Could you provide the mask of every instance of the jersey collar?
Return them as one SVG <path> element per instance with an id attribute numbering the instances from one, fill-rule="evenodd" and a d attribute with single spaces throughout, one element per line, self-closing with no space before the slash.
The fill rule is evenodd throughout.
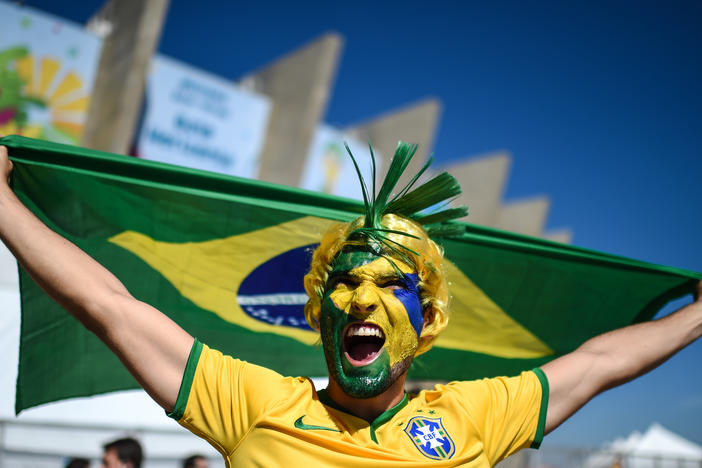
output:
<path id="1" fill-rule="evenodd" d="M 409 400 L 408 394 L 405 392 L 401 401 L 391 408 L 380 414 L 370 425 L 370 435 L 372 440 L 377 444 L 378 442 L 376 436 L 376 430 L 381 426 L 392 419 L 398 412 L 408 404 Z M 356 417 L 346 409 L 338 404 L 330 398 L 325 388 L 317 392 L 319 399 L 324 405 L 345 413 L 350 415 Z"/>

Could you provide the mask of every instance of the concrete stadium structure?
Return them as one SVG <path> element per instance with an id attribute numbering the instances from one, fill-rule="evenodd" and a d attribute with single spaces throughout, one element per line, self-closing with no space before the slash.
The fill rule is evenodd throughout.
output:
<path id="1" fill-rule="evenodd" d="M 242 77 L 238 83 L 245 88 L 262 94 L 271 99 L 273 106 L 260 159 L 258 179 L 293 186 L 298 185 L 314 131 L 322 121 L 331 96 L 344 42 L 338 33 L 327 33 L 259 70 Z M 141 2 L 134 0 L 110 0 L 90 22 L 91 29 L 102 33 L 105 40 L 83 145 L 93 148 L 120 153 L 127 153 L 135 135 L 149 60 L 155 49 L 165 19 L 168 1 Z M 470 207 L 468 222 L 566 243 L 571 242 L 572 234 L 567 228 L 547 233 L 545 227 L 551 202 L 547 196 L 542 195 L 506 202 L 503 198 L 513 155 L 503 150 L 488 154 L 455 159 L 446 167 L 460 182 L 465 191 L 458 201 Z M 343 129 L 345 133 L 358 139 L 371 141 L 385 160 L 381 161 L 381 167 L 387 167 L 397 141 L 402 139 L 420 144 L 420 155 L 412 164 L 417 170 L 431 151 L 438 128 L 442 104 L 437 98 L 427 98 Z"/>

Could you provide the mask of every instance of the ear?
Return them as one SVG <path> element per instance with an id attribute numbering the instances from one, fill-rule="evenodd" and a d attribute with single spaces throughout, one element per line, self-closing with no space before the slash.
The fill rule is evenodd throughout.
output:
<path id="1" fill-rule="evenodd" d="M 420 338 L 427 336 L 431 336 L 435 334 L 436 322 L 437 315 L 436 311 L 431 303 L 424 306 L 423 315 L 423 326 L 422 330 L 420 334 Z"/>
<path id="2" fill-rule="evenodd" d="M 318 316 L 316 316 L 312 318 L 312 323 L 308 323 L 314 331 L 319 332 L 321 331 L 321 329 Z"/>
<path id="3" fill-rule="evenodd" d="M 424 320 L 423 327 L 418 340 L 417 351 L 416 349 L 415 357 L 429 350 L 432 346 L 437 334 L 436 318 L 437 316 L 435 309 L 430 304 L 424 307 Z"/>
<path id="4" fill-rule="evenodd" d="M 320 332 L 320 325 L 321 307 L 318 301 L 314 301 L 311 299 L 309 299 L 305 306 L 304 311 L 306 320 L 309 326 L 315 331 Z"/>

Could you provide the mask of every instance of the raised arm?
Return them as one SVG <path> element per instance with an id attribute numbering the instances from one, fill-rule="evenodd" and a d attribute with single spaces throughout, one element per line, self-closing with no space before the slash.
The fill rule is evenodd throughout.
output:
<path id="1" fill-rule="evenodd" d="M 569 354 L 545 364 L 542 368 L 549 381 L 550 391 L 545 431 L 547 433 L 553 430 L 596 395 L 608 389 L 625 383 L 653 369 L 702 335 L 702 281 L 697 286 L 694 302 L 672 314 L 657 320 L 638 324 L 612 331 L 588 340 L 577 349 Z"/>
<path id="2" fill-rule="evenodd" d="M 107 270 L 80 249 L 48 228 L 27 209 L 14 194 L 7 183 L 11 168 L 6 147 L 0 146 L 0 237 L 29 274 L 50 296 L 107 344 L 155 401 L 169 412 L 174 407 L 193 338 L 170 319 L 154 308 L 132 297 L 121 282 Z"/>

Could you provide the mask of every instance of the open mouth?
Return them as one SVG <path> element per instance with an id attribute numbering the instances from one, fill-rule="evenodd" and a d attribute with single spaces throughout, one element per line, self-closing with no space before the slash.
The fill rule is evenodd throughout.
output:
<path id="1" fill-rule="evenodd" d="M 381 328 L 375 324 L 367 322 L 357 322 L 348 325 L 344 331 L 343 342 L 344 352 L 347 359 L 353 366 L 362 366 L 370 364 L 379 356 L 385 341 L 385 336 Z"/>

